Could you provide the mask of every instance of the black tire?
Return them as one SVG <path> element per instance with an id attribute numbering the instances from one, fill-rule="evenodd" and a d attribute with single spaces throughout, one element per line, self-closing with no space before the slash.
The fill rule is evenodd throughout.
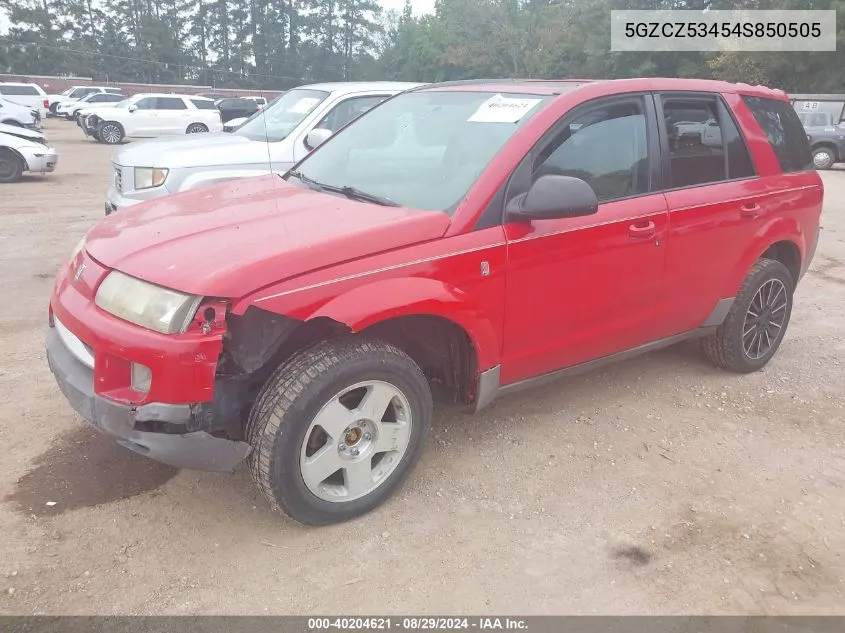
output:
<path id="1" fill-rule="evenodd" d="M 369 512 L 390 497 L 408 474 L 420 456 L 428 430 L 433 407 L 431 391 L 423 373 L 413 360 L 401 350 L 387 343 L 350 337 L 322 342 L 295 355 L 281 365 L 264 384 L 252 409 L 247 425 L 247 439 L 254 448 L 248 461 L 253 478 L 272 506 L 281 510 L 298 522 L 309 525 L 325 525 L 345 521 Z M 325 404 L 346 388 L 367 380 L 384 381 L 400 391 L 409 403 L 412 422 L 407 448 L 392 471 L 378 487 L 362 497 L 347 501 L 333 502 L 320 499 L 307 488 L 300 466 L 300 455 L 311 423 Z"/>
<path id="2" fill-rule="evenodd" d="M 118 144 L 122 142 L 125 134 L 121 124 L 111 121 L 105 121 L 97 129 L 96 138 L 101 142 L 108 144 Z"/>
<path id="3" fill-rule="evenodd" d="M 186 134 L 206 133 L 210 130 L 205 124 L 199 123 L 193 123 L 186 128 Z"/>
<path id="4" fill-rule="evenodd" d="M 24 127 L 24 125 L 16 120 L 13 120 L 9 119 L 11 120 L 6 120 L 2 121 L 2 124 L 7 125 L 18 127 Z"/>
<path id="5" fill-rule="evenodd" d="M 0 148 L 0 183 L 11 183 L 19 181 L 21 179 L 25 166 L 23 159 L 11 150 L 6 148 Z"/>
<path id="6" fill-rule="evenodd" d="M 828 147 L 819 147 L 814 149 L 812 155 L 814 168 L 818 170 L 826 170 L 831 168 L 834 164 L 836 159 L 834 150 Z"/>
<path id="7" fill-rule="evenodd" d="M 50 104 L 48 111 L 54 116 L 58 115 L 57 114 L 57 108 L 59 103 L 58 101 Z"/>
<path id="8" fill-rule="evenodd" d="M 702 338 L 701 345 L 705 356 L 716 366 L 729 371 L 740 373 L 750 373 L 758 370 L 767 364 L 777 351 L 787 330 L 791 315 L 795 281 L 786 267 L 779 261 L 763 258 L 756 262 L 741 286 L 733 305 L 722 325 L 714 333 Z M 783 320 L 778 328 L 768 328 L 768 331 L 777 333 L 770 336 L 771 345 L 758 357 L 748 351 L 743 341 L 743 335 L 753 325 L 746 325 L 750 310 L 757 294 L 766 285 L 782 287 L 785 297 L 785 306 L 783 310 Z M 752 347 L 755 339 L 751 338 Z M 778 319 L 781 312 L 777 311 Z"/>

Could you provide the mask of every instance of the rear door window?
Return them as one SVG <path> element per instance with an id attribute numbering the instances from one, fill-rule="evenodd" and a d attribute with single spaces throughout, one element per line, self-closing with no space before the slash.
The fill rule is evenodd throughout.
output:
<path id="1" fill-rule="evenodd" d="M 782 171 L 786 173 L 803 171 L 812 169 L 812 161 L 810 144 L 806 133 L 796 112 L 788 102 L 775 99 L 746 96 L 741 97 L 753 114 L 757 122 L 764 132 L 776 156 Z"/>
<path id="2" fill-rule="evenodd" d="M 755 172 L 747 147 L 734 121 L 726 107 L 717 95 L 705 96 L 661 95 L 664 126 L 668 152 L 668 189 L 681 188 L 751 177 Z"/>
<path id="3" fill-rule="evenodd" d="M 213 101 L 208 100 L 204 99 L 191 99 L 191 103 L 198 109 L 213 110 L 217 109 Z"/>
<path id="4" fill-rule="evenodd" d="M 158 97 L 156 103 L 156 109 L 161 110 L 184 110 L 188 108 L 182 99 L 177 97 Z"/>

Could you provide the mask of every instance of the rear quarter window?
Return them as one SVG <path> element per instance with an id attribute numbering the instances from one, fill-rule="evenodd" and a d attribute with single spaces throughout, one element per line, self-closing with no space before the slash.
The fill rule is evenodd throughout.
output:
<path id="1" fill-rule="evenodd" d="M 213 110 L 217 109 L 213 101 L 200 99 L 191 99 L 191 102 L 196 108 L 200 109 Z"/>
<path id="2" fill-rule="evenodd" d="M 780 100 L 757 97 L 743 96 L 743 100 L 752 112 L 757 122 L 763 130 L 776 156 L 783 173 L 803 171 L 812 169 L 812 161 L 810 144 L 805 130 L 797 114 L 790 103 Z"/>

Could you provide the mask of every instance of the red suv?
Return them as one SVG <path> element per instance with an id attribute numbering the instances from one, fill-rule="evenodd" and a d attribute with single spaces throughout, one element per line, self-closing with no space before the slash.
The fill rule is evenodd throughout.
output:
<path id="1" fill-rule="evenodd" d="M 396 489 L 420 455 L 432 413 L 433 390 L 479 410 L 502 394 L 583 368 L 697 336 L 708 359 L 728 371 L 749 372 L 762 368 L 775 354 L 789 323 L 795 286 L 809 265 L 818 236 L 824 188 L 812 165 L 806 133 L 784 93 L 760 87 L 699 80 L 635 79 L 611 81 L 479 81 L 428 85 L 392 97 L 329 139 L 287 173 L 229 182 L 152 201 L 107 218 L 92 228 L 58 276 L 50 305 L 47 348 L 50 367 L 69 402 L 90 424 L 132 450 L 177 467 L 232 471 L 244 458 L 270 503 L 304 524 L 327 524 L 360 515 L 381 503 Z"/>

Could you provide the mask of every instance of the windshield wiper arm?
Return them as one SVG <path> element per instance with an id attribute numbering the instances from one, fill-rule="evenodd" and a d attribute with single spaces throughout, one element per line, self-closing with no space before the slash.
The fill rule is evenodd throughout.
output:
<path id="1" fill-rule="evenodd" d="M 288 175 L 296 178 L 313 189 L 321 191 L 327 190 L 325 186 L 313 179 L 303 174 L 297 170 L 289 170 Z"/>
<path id="2" fill-rule="evenodd" d="M 368 193 L 354 187 L 348 186 L 344 186 L 336 189 L 341 193 L 349 198 L 373 203 L 385 206 L 398 207 L 402 205 L 390 199 L 373 194 Z"/>
<path id="3" fill-rule="evenodd" d="M 320 191 L 327 192 L 338 193 L 352 199 L 378 204 L 383 206 L 400 207 L 400 204 L 387 198 L 368 193 L 354 187 L 348 186 L 344 186 L 340 187 L 319 182 L 303 174 L 297 170 L 291 170 L 287 174 L 298 179 L 313 189 Z"/>

